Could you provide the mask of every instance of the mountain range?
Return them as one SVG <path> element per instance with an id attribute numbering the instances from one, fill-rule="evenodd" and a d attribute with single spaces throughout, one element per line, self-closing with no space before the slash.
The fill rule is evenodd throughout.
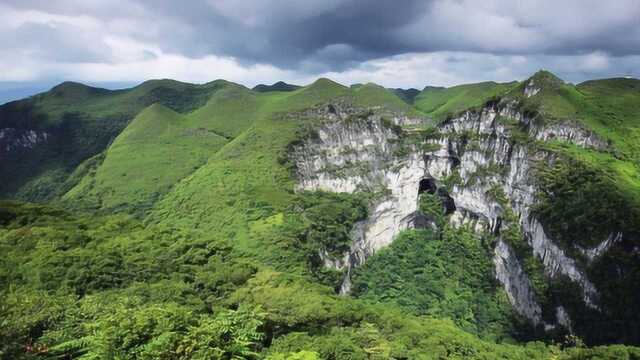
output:
<path id="1" fill-rule="evenodd" d="M 593 80 L 573 85 L 544 70 L 523 81 L 474 83 L 445 88 L 390 89 L 371 83 L 345 86 L 324 78 L 304 87 L 280 82 L 248 88 L 222 79 L 197 85 L 170 80 L 150 80 L 130 89 L 108 90 L 66 81 L 48 91 L 0 106 L 0 198 L 0 270 L 1 358 L 158 358 L 379 359 L 450 358 L 559 359 L 640 358 L 640 194 L 640 80 L 625 78 Z"/>

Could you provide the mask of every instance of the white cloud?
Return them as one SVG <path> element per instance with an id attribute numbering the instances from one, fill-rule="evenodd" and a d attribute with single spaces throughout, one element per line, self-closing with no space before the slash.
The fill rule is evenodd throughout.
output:
<path id="1" fill-rule="evenodd" d="M 330 78 L 345 84 L 373 82 L 389 87 L 414 87 L 420 89 L 426 85 L 449 86 L 465 83 L 488 81 L 505 82 L 524 79 L 541 69 L 547 69 L 563 77 L 566 81 L 579 82 L 587 79 L 631 75 L 640 78 L 640 69 L 636 66 L 640 60 L 640 56 L 610 57 L 601 51 L 583 55 L 497 55 L 469 52 L 434 52 L 406 54 L 365 62 L 356 68 L 340 72 L 329 72 L 319 75 Z"/>
<path id="2" fill-rule="evenodd" d="M 245 66 L 241 65 L 233 58 L 215 56 L 211 55 L 199 58 L 190 58 L 179 55 L 161 53 L 155 58 L 116 63 L 93 63 L 51 64 L 48 68 L 52 71 L 61 75 L 65 78 L 71 78 L 83 81 L 96 82 L 139 82 L 150 79 L 169 78 L 187 82 L 202 83 L 217 79 L 225 79 L 245 84 L 250 84 L 254 82 L 267 82 L 273 79 L 290 78 L 288 72 L 270 65 L 260 64 Z"/>
<path id="3" fill-rule="evenodd" d="M 609 66 L 609 59 L 608 55 L 602 52 L 598 51 L 582 57 L 580 65 L 580 68 L 586 71 L 591 71 L 606 70 Z"/>
<path id="4" fill-rule="evenodd" d="M 488 55 L 483 53 L 459 52 L 412 53 L 363 62 L 355 68 L 339 72 L 327 72 L 314 74 L 282 69 L 269 64 L 245 65 L 233 58 L 212 55 L 196 58 L 191 58 L 176 54 L 164 53 L 155 46 L 111 38 L 107 43 L 127 55 L 115 62 L 54 63 L 28 61 L 15 64 L 0 61 L 0 66 L 12 69 L 0 74 L 0 81 L 34 81 L 55 74 L 55 78 L 95 83 L 122 82 L 139 82 L 156 78 L 170 78 L 187 82 L 202 83 L 217 79 L 225 79 L 251 87 L 259 83 L 272 83 L 280 80 L 298 84 L 307 84 L 319 77 L 327 77 L 344 84 L 374 82 L 387 87 L 414 87 L 420 89 L 426 85 L 439 86 L 450 86 L 465 83 L 488 81 L 504 82 L 524 79 L 542 68 L 564 75 L 565 80 L 576 82 L 590 78 L 632 75 L 640 78 L 640 72 L 634 65 L 640 62 L 640 57 L 632 56 L 617 58 L 598 52 L 584 55 L 566 56 L 528 56 Z M 618 68 L 616 73 L 605 72 L 611 67 Z M 154 54 L 148 58 L 143 56 L 146 50 Z"/>
<path id="5" fill-rule="evenodd" d="M 8 6 L 0 4 L 0 14 L 1 24 L 10 29 L 15 29 L 26 24 L 37 24 L 46 25 L 54 29 L 61 24 L 71 25 L 85 29 L 97 29 L 101 27 L 102 22 L 94 17 L 83 15 L 72 16 L 56 14 L 35 10 L 18 10 Z"/>
<path id="6" fill-rule="evenodd" d="M 119 63 L 134 62 L 150 58 L 151 57 L 157 57 L 162 56 L 162 51 L 159 46 L 142 42 L 129 38 L 114 36 L 105 36 L 103 39 L 104 43 L 111 53 L 111 62 Z"/>

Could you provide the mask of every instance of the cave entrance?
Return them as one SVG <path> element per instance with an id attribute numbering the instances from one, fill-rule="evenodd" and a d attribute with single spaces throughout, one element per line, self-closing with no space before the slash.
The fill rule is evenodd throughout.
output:
<path id="1" fill-rule="evenodd" d="M 426 192 L 430 194 L 435 194 L 437 189 L 437 187 L 433 179 L 422 179 L 419 183 L 419 187 L 418 194 L 422 194 L 422 193 Z"/>
<path id="2" fill-rule="evenodd" d="M 445 215 L 449 215 L 455 212 L 456 208 L 454 199 L 450 196 L 447 190 L 443 187 L 438 189 L 438 196 L 439 196 L 442 203 L 445 211 Z"/>
<path id="3" fill-rule="evenodd" d="M 430 178 L 426 178 L 421 180 L 420 179 L 418 193 L 419 195 L 425 193 L 436 195 L 438 196 L 443 206 L 445 214 L 446 215 L 452 214 L 456 209 L 455 201 L 449 194 L 445 187 L 438 187 L 434 180 Z"/>

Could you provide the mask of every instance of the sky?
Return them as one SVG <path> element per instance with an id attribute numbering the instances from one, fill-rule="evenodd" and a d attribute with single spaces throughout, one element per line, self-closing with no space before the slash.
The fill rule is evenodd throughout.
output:
<path id="1" fill-rule="evenodd" d="M 67 80 L 111 88 L 131 86 L 149 79 L 167 78 L 196 83 L 225 79 L 248 86 L 279 81 L 305 85 L 320 77 L 327 77 L 344 84 L 374 82 L 387 87 L 451 86 L 470 82 L 523 80 L 541 68 L 551 71 L 566 81 L 577 83 L 588 79 L 625 76 L 640 77 L 640 0 L 332 0 L 0 0 L 0 102 L 27 96 Z"/>

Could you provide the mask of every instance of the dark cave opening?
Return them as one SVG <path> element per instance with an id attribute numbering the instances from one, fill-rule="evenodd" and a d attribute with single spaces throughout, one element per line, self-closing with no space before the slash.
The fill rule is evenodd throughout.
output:
<path id="1" fill-rule="evenodd" d="M 445 211 L 445 215 L 451 214 L 456 210 L 455 201 L 449 194 L 445 187 L 438 187 L 434 179 L 430 178 L 426 178 L 421 180 L 420 179 L 418 193 L 419 195 L 425 193 L 438 195 Z"/>
<path id="2" fill-rule="evenodd" d="M 419 184 L 419 187 L 418 194 L 422 194 L 422 193 L 426 192 L 430 194 L 434 194 L 436 192 L 437 188 L 437 187 L 433 179 L 422 179 Z"/>
<path id="3" fill-rule="evenodd" d="M 456 208 L 455 202 L 453 198 L 449 195 L 448 191 L 443 187 L 442 187 L 438 189 L 437 194 L 439 197 L 443 205 L 445 211 L 445 215 L 449 215 L 455 212 Z"/>

